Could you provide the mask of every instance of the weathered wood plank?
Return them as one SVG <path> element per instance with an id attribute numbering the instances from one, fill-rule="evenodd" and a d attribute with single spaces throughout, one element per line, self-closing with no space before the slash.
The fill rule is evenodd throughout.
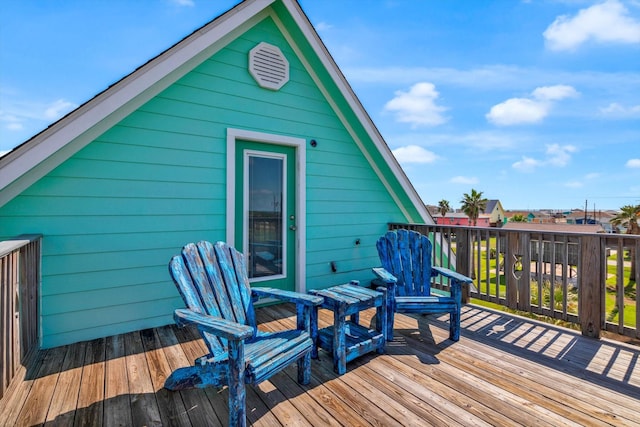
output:
<path id="1" fill-rule="evenodd" d="M 474 307 L 466 307 L 462 314 L 470 328 L 465 327 L 460 341 L 454 344 L 448 340 L 448 316 L 419 316 L 399 315 L 396 320 L 396 339 L 388 344 L 385 355 L 369 354 L 351 362 L 346 374 L 338 376 L 333 372 L 331 357 L 324 351 L 313 361 L 311 383 L 307 386 L 298 385 L 296 366 L 291 366 L 259 385 L 247 387 L 247 421 L 254 426 L 293 425 L 480 425 L 609 425 L 640 426 L 640 388 L 631 382 L 640 360 L 640 349 L 603 340 L 589 340 L 572 331 Z M 168 371 L 190 364 L 208 350 L 195 329 L 170 326 L 35 353 L 24 373 L 8 386 L 8 393 L 0 402 L 0 425 L 40 425 L 46 416 L 47 425 L 72 425 L 81 421 L 101 425 L 174 425 L 227 425 L 228 389 L 199 389 L 176 392 L 166 403 L 175 407 L 159 409 L 156 405 L 164 399 L 158 386 Z M 296 323 L 295 311 L 290 304 L 259 308 L 256 313 L 261 330 L 270 331 L 292 328 Z M 173 400 L 183 401 L 183 419 L 165 418 L 161 411 L 174 412 L 180 405 Z M 320 327 L 333 323 L 332 312 L 322 309 L 319 318 Z M 98 397 L 96 370 L 103 370 L 104 397 Z M 375 309 L 361 312 L 361 324 L 373 324 Z M 101 423 L 93 414 L 104 408 Z M 514 318 L 502 331 L 494 326 L 504 324 Z"/>
<path id="2" fill-rule="evenodd" d="M 163 425 L 175 425 L 190 426 L 189 418 L 180 393 L 174 393 L 164 388 L 164 383 L 166 379 L 172 371 L 164 353 L 161 349 L 160 341 L 153 329 L 145 329 L 140 332 L 147 362 L 151 381 L 155 394 Z"/>
<path id="3" fill-rule="evenodd" d="M 85 360 L 86 341 L 73 346 L 69 346 L 64 358 L 47 417 L 45 426 L 57 426 L 64 427 L 73 425 L 77 406 L 78 399 L 73 397 L 79 395 L 83 368 Z"/>
<path id="4" fill-rule="evenodd" d="M 33 351 L 16 373 L 13 380 L 6 389 L 6 393 L 0 401 L 0 420 L 8 425 L 15 425 L 18 416 L 29 394 L 39 370 L 44 360 L 47 350 Z"/>
<path id="5" fill-rule="evenodd" d="M 406 356 L 402 359 L 409 359 L 409 363 L 389 356 L 383 356 L 363 363 L 359 377 L 366 383 L 386 392 L 390 397 L 395 396 L 405 407 L 419 418 L 440 425 L 488 426 L 492 424 L 509 425 L 506 418 L 496 411 L 490 409 L 456 390 L 454 385 L 442 385 L 436 381 L 429 381 L 429 387 L 424 387 L 421 383 L 423 371 L 415 369 L 417 364 L 422 369 L 424 364 L 417 356 Z M 465 412 L 459 411 L 461 407 L 465 407 Z"/>
<path id="6" fill-rule="evenodd" d="M 311 425 L 336 426 L 342 425 L 322 406 L 319 406 L 314 398 L 306 393 L 312 388 L 309 386 L 301 386 L 297 381 L 297 376 L 286 375 L 284 372 L 273 376 L 270 380 L 271 384 L 277 389 L 282 391 L 284 397 L 290 401 Z M 293 327 L 292 322 L 274 322 L 264 326 L 266 330 L 267 328 L 273 332 Z M 264 386 L 258 386 L 262 391 Z"/>
<path id="7" fill-rule="evenodd" d="M 82 380 L 78 399 L 76 415 L 74 421 L 74 426 L 82 426 L 102 424 L 104 411 L 104 399 L 106 339 L 97 339 L 87 342 L 85 354 L 85 362 L 82 374 Z"/>
<path id="8" fill-rule="evenodd" d="M 201 425 L 218 426 L 222 427 L 224 424 L 217 416 L 206 395 L 205 391 L 198 389 L 181 390 L 180 392 L 190 421 L 193 426 Z M 170 370 L 174 370 L 180 367 L 186 366 L 190 366 L 192 362 L 186 356 L 174 332 L 174 327 L 166 327 L 158 328 L 156 331 L 169 366 Z"/>
<path id="9" fill-rule="evenodd" d="M 139 332 L 132 332 L 125 335 L 126 363 L 131 405 L 133 425 L 158 426 L 162 426 L 162 421 L 150 376 L 146 358 L 144 352 Z"/>
<path id="10" fill-rule="evenodd" d="M 406 411 L 390 405 L 392 402 L 385 395 L 368 386 L 363 388 L 353 383 L 358 375 L 343 375 L 337 378 L 332 367 L 332 358 L 328 353 L 322 352 L 321 357 L 314 365 L 314 370 L 312 374 L 318 382 L 323 383 L 330 389 L 335 390 L 335 394 L 341 398 L 361 418 L 371 425 L 387 425 L 401 422 L 412 426 L 414 418 L 406 418 Z M 327 310 L 320 310 L 320 321 L 325 325 L 333 321 L 333 314 Z M 288 314 L 280 307 L 271 308 L 283 317 L 282 322 L 286 324 L 284 318 Z M 380 402 L 385 402 L 384 408 L 379 408 Z M 286 322 L 292 322 L 288 318 Z M 368 395 L 374 393 L 373 397 Z M 421 422 L 414 425 L 421 425 Z M 369 359 L 365 355 L 365 360 Z"/>
<path id="11" fill-rule="evenodd" d="M 363 425 L 365 422 L 363 418 L 354 416 L 352 408 L 337 396 L 321 382 L 316 377 L 312 376 L 310 384 L 306 387 L 306 393 L 315 400 L 316 404 L 320 406 L 330 413 L 336 420 L 340 420 L 345 425 Z M 282 311 L 281 314 L 288 317 L 276 316 L 271 315 L 276 307 L 272 307 L 268 310 L 258 310 L 257 315 L 261 329 L 273 331 L 291 327 L 294 321 L 290 316 L 291 312 Z M 297 379 L 297 374 L 292 365 L 283 371 L 292 379 Z M 316 363 L 314 360 L 313 366 L 315 370 Z M 327 420 L 324 422 L 331 422 L 331 420 Z"/>
<path id="12" fill-rule="evenodd" d="M 126 363 L 125 340 L 123 335 L 117 335 L 106 338 L 106 355 L 104 417 L 104 427 L 110 427 L 132 425 L 132 419 Z"/>
<path id="13" fill-rule="evenodd" d="M 45 423 L 47 412 L 49 408 L 61 366 L 60 361 L 64 359 L 68 347 L 58 347 L 48 351 L 44 354 L 44 358 L 35 378 L 32 386 L 16 421 L 16 425 L 26 425 L 30 426 Z"/>
<path id="14" fill-rule="evenodd" d="M 558 411 L 563 412 L 567 406 L 567 390 L 570 390 L 573 404 L 569 407 L 578 411 L 571 415 L 571 419 L 578 419 L 582 416 L 578 412 L 583 412 L 593 419 L 590 423 L 597 423 L 599 419 L 606 423 L 620 423 L 619 417 L 635 420 L 631 424 L 638 423 L 639 412 L 633 408 L 638 406 L 638 400 L 620 393 L 616 393 L 614 389 L 625 387 L 609 384 L 607 389 L 590 383 L 605 384 L 609 382 L 594 377 L 591 381 L 584 381 L 591 375 L 579 366 L 572 366 L 571 358 L 558 359 L 522 350 L 515 356 L 514 349 L 504 345 L 501 357 L 496 358 L 492 349 L 495 344 L 495 339 L 484 339 L 478 334 L 474 339 L 465 343 L 466 351 L 447 360 L 448 365 L 459 366 L 468 372 L 473 365 L 472 361 L 484 361 L 482 371 L 491 372 L 492 367 L 497 368 L 493 375 L 487 376 L 487 381 L 497 382 L 512 375 L 511 380 L 502 386 L 516 393 L 526 392 L 528 384 L 530 390 L 541 396 L 543 404 L 550 407 L 556 407 Z M 439 340 L 444 338 L 438 329 L 432 328 Z M 640 398 L 640 391 L 629 391 Z M 485 347 L 484 342 L 490 345 Z M 547 370 L 540 368 L 546 366 Z"/>

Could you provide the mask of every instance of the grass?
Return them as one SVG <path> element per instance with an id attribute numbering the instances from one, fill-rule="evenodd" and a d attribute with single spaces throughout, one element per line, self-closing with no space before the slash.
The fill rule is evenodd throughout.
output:
<path id="1" fill-rule="evenodd" d="M 489 251 L 483 251 L 483 255 L 479 266 L 476 264 L 476 277 L 480 278 L 479 289 L 480 293 L 506 298 L 506 289 L 505 272 L 498 269 L 498 262 L 503 260 L 502 256 L 496 258 L 495 247 L 495 237 L 489 241 Z M 623 279 L 625 283 L 624 294 L 624 311 L 623 315 L 624 325 L 630 327 L 636 327 L 636 306 L 637 302 L 636 283 L 630 278 L 630 268 L 627 263 L 623 268 Z M 605 292 L 605 308 L 607 321 L 617 323 L 619 318 L 619 314 L 616 302 L 616 294 L 617 270 L 616 265 L 608 265 Z M 536 279 L 532 279 L 530 285 L 530 303 L 534 306 L 539 306 L 550 309 L 552 287 L 549 280 L 544 280 L 540 288 Z M 556 324 L 562 324 L 569 327 L 570 322 L 565 322 L 536 315 L 532 313 L 514 311 L 500 305 L 477 299 L 473 299 L 472 303 L 503 311 L 509 311 L 532 318 L 541 319 Z M 578 314 L 578 290 L 570 285 L 566 289 L 567 313 Z M 562 312 L 564 299 L 562 282 L 558 282 L 553 286 L 554 306 L 555 310 Z M 487 281 L 487 256 L 489 256 L 489 273 Z M 607 260 L 616 260 L 616 255 L 612 254 Z M 628 261 L 628 254 L 624 253 L 624 259 Z M 483 241 L 482 247 L 487 248 Z"/>

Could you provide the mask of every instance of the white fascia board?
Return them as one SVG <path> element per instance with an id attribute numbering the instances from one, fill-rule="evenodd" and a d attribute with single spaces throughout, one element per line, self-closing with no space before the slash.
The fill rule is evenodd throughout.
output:
<path id="1" fill-rule="evenodd" d="M 201 63 L 233 39 L 235 33 L 254 24 L 265 17 L 265 9 L 271 5 L 274 0 L 255 0 L 240 4 L 233 10 L 217 18 L 172 47 L 64 117 L 26 143 L 0 159 L 0 207 L 5 204 L 22 191 L 89 143 L 98 136 Z M 29 177 L 21 179 L 28 172 L 33 170 Z"/>
<path id="2" fill-rule="evenodd" d="M 344 96 L 350 106 L 385 159 L 390 168 L 409 196 L 425 223 L 434 224 L 433 220 L 420 197 L 375 126 L 371 119 L 333 60 L 330 54 L 315 32 L 310 26 L 301 9 L 295 0 L 283 0 L 283 3 L 288 10 L 311 45 L 325 67 Z M 328 92 L 323 87 L 319 79 L 305 60 L 300 49 L 296 46 L 294 41 L 286 31 L 281 22 L 274 16 L 276 21 L 292 46 L 297 50 L 298 55 L 317 84 L 357 143 L 369 162 L 396 202 L 408 218 L 408 214 L 399 201 L 378 167 L 369 156 L 353 130 L 342 114 L 338 111 L 337 104 L 330 99 Z"/>

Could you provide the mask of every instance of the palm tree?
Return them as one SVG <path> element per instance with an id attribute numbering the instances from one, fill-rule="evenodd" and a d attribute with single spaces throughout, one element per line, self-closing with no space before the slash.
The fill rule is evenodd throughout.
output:
<path id="1" fill-rule="evenodd" d="M 640 226 L 639 222 L 640 216 L 640 205 L 632 206 L 634 205 L 627 205 L 622 207 L 620 212 L 613 217 L 610 221 L 611 225 L 616 226 L 622 226 L 626 228 L 626 234 L 640 235 Z M 630 276 L 633 281 L 636 272 L 635 251 L 635 247 L 630 248 L 631 267 Z"/>
<path id="2" fill-rule="evenodd" d="M 470 221 L 470 225 L 475 226 L 477 225 L 477 220 L 480 214 L 485 211 L 488 199 L 482 197 L 483 192 L 478 192 L 474 189 L 472 189 L 470 194 L 464 193 L 461 201 L 462 205 L 461 210 L 468 216 Z"/>
<path id="3" fill-rule="evenodd" d="M 450 205 L 448 200 L 443 199 L 438 202 L 439 213 L 441 214 L 441 215 L 443 219 L 443 225 L 444 223 L 444 218 L 446 214 L 450 209 Z"/>
<path id="4" fill-rule="evenodd" d="M 469 217 L 470 225 L 475 226 L 477 225 L 477 220 L 481 212 L 485 211 L 488 200 L 482 197 L 483 192 L 478 192 L 474 189 L 472 189 L 470 194 L 464 193 L 461 202 L 462 203 L 461 210 Z M 476 263 L 473 261 L 475 257 L 474 255 L 475 249 L 475 233 L 471 233 L 471 244 L 473 249 L 470 251 L 471 261 L 471 278 L 475 280 Z"/>
<path id="5" fill-rule="evenodd" d="M 511 222 L 527 222 L 527 218 L 522 214 L 515 214 L 508 220 Z"/>

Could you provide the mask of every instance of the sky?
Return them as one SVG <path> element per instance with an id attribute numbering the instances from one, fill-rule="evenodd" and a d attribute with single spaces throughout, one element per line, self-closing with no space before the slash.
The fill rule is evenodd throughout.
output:
<path id="1" fill-rule="evenodd" d="M 576 209 L 605 210 L 640 204 L 640 0 L 465 0 L 437 1 L 393 0 L 300 0 L 301 6 L 426 205 L 447 200 L 452 208 L 459 208 L 464 195 L 474 189 L 488 199 L 499 199 L 506 210 L 535 209 Z M 13 148 L 239 2 L 234 0 L 5 0 L 0 2 L 0 154 Z"/>

